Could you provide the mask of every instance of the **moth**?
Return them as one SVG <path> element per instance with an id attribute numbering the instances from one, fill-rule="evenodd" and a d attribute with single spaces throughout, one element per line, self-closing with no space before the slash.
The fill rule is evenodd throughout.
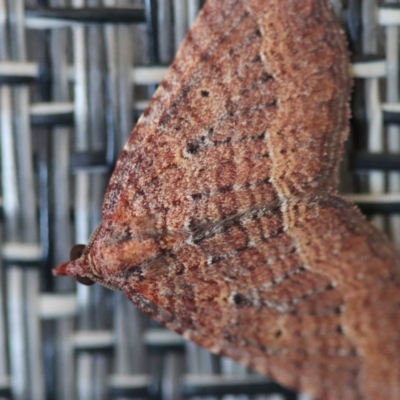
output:
<path id="1" fill-rule="evenodd" d="M 390 241 L 368 223 L 356 208 L 337 194 L 338 166 L 348 132 L 349 100 L 352 85 L 345 38 L 326 0 L 208 0 L 188 34 L 166 76 L 137 124 L 120 156 L 106 192 L 102 212 L 102 221 L 87 245 L 75 248 L 71 255 L 72 261 L 55 268 L 55 275 L 75 276 L 82 283 L 98 282 L 110 288 L 124 291 L 134 305 L 165 326 L 215 353 L 224 355 L 271 377 L 282 384 L 321 399 L 400 399 L 400 258 Z"/>

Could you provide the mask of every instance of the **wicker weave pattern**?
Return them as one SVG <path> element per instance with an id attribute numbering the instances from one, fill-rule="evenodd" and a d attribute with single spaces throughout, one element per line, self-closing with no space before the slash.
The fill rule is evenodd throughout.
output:
<path id="1" fill-rule="evenodd" d="M 220 359 L 168 332 L 155 326 L 129 304 L 120 293 L 112 293 L 97 285 L 88 288 L 65 279 L 53 280 L 49 269 L 57 263 L 66 260 L 72 243 L 85 243 L 100 219 L 102 196 L 116 157 L 127 138 L 135 120 L 145 106 L 202 3 L 198 0 L 36 0 L 0 0 L 0 155 L 2 220 L 0 282 L 0 398 L 13 398 L 17 400 L 136 398 L 176 399 L 193 396 L 214 399 L 229 394 L 225 399 L 266 399 L 268 394 L 277 393 L 284 399 L 305 399 L 247 371 L 229 360 Z M 346 1 L 330 0 L 347 30 L 354 59 L 353 69 L 356 79 L 353 106 L 353 133 L 343 171 L 342 187 L 378 225 L 392 233 L 396 243 L 400 244 L 400 218 L 392 214 L 400 212 L 400 175 L 397 171 L 400 167 L 400 131 L 398 27 L 400 23 L 400 3 L 392 1 L 378 7 L 377 0 Z"/>

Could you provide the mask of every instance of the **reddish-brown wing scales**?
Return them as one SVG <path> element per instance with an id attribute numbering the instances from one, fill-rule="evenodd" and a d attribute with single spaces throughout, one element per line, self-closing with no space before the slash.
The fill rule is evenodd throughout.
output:
<path id="1" fill-rule="evenodd" d="M 189 33 L 167 75 L 138 123 L 121 155 L 105 196 L 102 222 L 80 258 L 57 268 L 56 273 L 76 276 L 124 291 L 135 305 L 169 328 L 217 353 L 228 356 L 274 378 L 280 383 L 311 394 L 319 399 L 400 399 L 400 263 L 393 246 L 362 218 L 359 212 L 336 194 L 337 169 L 348 127 L 348 102 L 351 85 L 345 39 L 333 17 L 327 0 L 209 0 Z"/>

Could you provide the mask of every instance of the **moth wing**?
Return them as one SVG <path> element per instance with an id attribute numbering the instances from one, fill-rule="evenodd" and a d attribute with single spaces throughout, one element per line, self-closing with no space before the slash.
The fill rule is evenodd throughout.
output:
<path id="1" fill-rule="evenodd" d="M 234 222 L 207 235 L 203 234 L 147 266 L 142 266 L 140 278 L 133 276 L 128 278 L 124 290 L 132 302 L 160 323 L 216 353 L 228 356 L 258 371 L 266 374 L 283 384 L 311 394 L 318 398 L 341 399 L 356 399 L 361 390 L 362 381 L 359 377 L 363 360 L 358 354 L 356 346 L 345 332 L 343 317 L 345 299 L 340 287 L 336 289 L 328 275 L 311 270 L 305 263 L 297 242 L 292 236 L 293 232 L 285 231 L 282 213 L 275 210 L 261 211 L 254 215 L 243 215 Z"/>
<path id="2" fill-rule="evenodd" d="M 117 220 L 127 215 L 132 219 L 151 214 L 156 221 L 156 229 L 175 231 L 207 222 L 214 222 L 258 206 L 277 203 L 279 196 L 303 195 L 307 192 L 332 188 L 335 184 L 335 174 L 343 140 L 347 132 L 347 101 L 351 85 L 343 35 L 325 1 L 282 2 L 277 0 L 261 1 L 213 0 L 207 2 L 179 51 L 170 69 L 134 130 L 120 157 L 106 193 L 103 209 L 103 219 Z"/>
<path id="3" fill-rule="evenodd" d="M 157 265 L 143 266 L 140 277 L 129 276 L 123 289 L 132 302 L 162 324 L 216 353 L 228 356 L 260 372 L 267 374 L 283 384 L 310 394 L 320 399 L 338 399 L 349 400 L 384 396 L 395 399 L 399 392 L 400 311 L 397 300 L 400 287 L 400 269 L 398 256 L 392 245 L 364 220 L 361 214 L 345 201 L 333 195 L 312 203 L 295 204 L 285 215 L 274 209 L 262 209 L 242 215 L 206 232 L 202 231 L 171 252 L 160 258 Z"/>

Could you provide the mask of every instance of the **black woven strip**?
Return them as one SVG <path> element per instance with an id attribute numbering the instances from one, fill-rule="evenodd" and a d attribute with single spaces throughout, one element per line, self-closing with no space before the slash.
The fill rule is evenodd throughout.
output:
<path id="1" fill-rule="evenodd" d="M 352 57 L 351 61 L 354 63 L 364 63 L 382 61 L 386 61 L 386 60 L 385 56 L 381 55 L 371 54 L 365 54 L 361 55 L 356 55 Z"/>
<path id="2" fill-rule="evenodd" d="M 357 0 L 353 0 L 348 2 L 348 6 L 346 10 L 346 27 L 347 39 L 349 42 L 349 47 L 352 54 L 359 54 L 363 51 L 360 48 L 360 34 L 362 30 L 362 21 L 360 9 L 360 2 Z"/>
<path id="3" fill-rule="evenodd" d="M 265 395 L 278 394 L 284 397 L 285 400 L 297 400 L 297 394 L 289 389 L 284 388 L 273 382 L 261 382 L 259 383 L 230 383 L 203 385 L 193 385 L 183 384 L 183 396 L 186 398 L 197 396 L 209 396 L 240 395 Z M 109 393 L 110 397 L 149 397 L 154 398 L 155 393 L 149 393 L 150 386 L 138 386 L 136 387 L 118 387 L 114 386 L 109 389 Z"/>
<path id="4" fill-rule="evenodd" d="M 114 351 L 114 346 L 112 345 L 103 346 L 105 345 L 97 346 L 90 346 L 84 347 L 86 346 L 80 346 L 76 348 L 75 347 L 75 352 L 78 353 L 87 353 L 106 354 L 112 354 Z"/>
<path id="5" fill-rule="evenodd" d="M 395 3 L 391 4 L 384 4 L 379 7 L 379 8 L 383 9 L 387 9 L 400 10 L 400 3 Z"/>
<path id="6" fill-rule="evenodd" d="M 278 394 L 284 396 L 285 400 L 297 400 L 297 394 L 290 390 L 282 387 L 276 383 L 272 382 L 242 383 L 225 383 L 223 382 L 219 384 L 211 383 L 208 385 L 203 385 L 189 384 L 184 383 L 183 388 L 183 394 L 186 398 L 194 396 L 217 396 L 242 394 L 244 395 L 269 394 L 267 395 Z"/>
<path id="7" fill-rule="evenodd" d="M 400 212 L 400 202 L 374 202 L 368 203 L 370 202 L 366 203 L 356 203 L 357 205 L 363 213 L 368 215 L 375 214 L 399 214 Z"/>
<path id="8" fill-rule="evenodd" d="M 168 344 L 162 343 L 158 344 L 157 343 L 153 343 L 149 344 L 146 344 L 146 348 L 149 354 L 163 354 L 171 352 L 178 353 L 184 353 L 185 351 L 185 347 L 183 343 L 182 344 L 178 343 L 172 343 Z"/>
<path id="9" fill-rule="evenodd" d="M 72 153 L 70 160 L 70 169 L 74 172 L 82 170 L 93 170 L 93 169 L 97 170 L 106 171 L 112 168 L 107 162 L 107 157 L 105 152 L 101 151 L 88 151 L 84 152 L 78 152 Z"/>
<path id="10" fill-rule="evenodd" d="M 12 75 L 0 75 L 0 85 L 22 85 L 34 83 L 37 79 L 38 78 L 30 76 Z"/>
<path id="11" fill-rule="evenodd" d="M 400 154 L 392 153 L 378 153 L 358 152 L 350 158 L 349 162 L 351 169 L 362 170 L 380 170 L 387 171 L 400 170 Z"/>
<path id="12" fill-rule="evenodd" d="M 400 112 L 384 111 L 383 112 L 383 119 L 385 124 L 400 124 Z"/>
<path id="13" fill-rule="evenodd" d="M 149 393 L 149 389 L 147 385 L 146 386 L 128 387 L 113 387 L 108 390 L 109 397 L 116 398 L 148 398 L 150 397 Z"/>
<path id="14" fill-rule="evenodd" d="M 30 119 L 32 127 L 42 127 L 65 126 L 74 126 L 74 115 L 71 111 L 71 113 L 48 114 L 36 115 L 32 115 Z"/>
<path id="15" fill-rule="evenodd" d="M 147 25 L 147 33 L 149 40 L 149 47 L 148 45 L 149 57 L 150 63 L 158 63 L 158 31 L 157 8 L 157 0 L 144 0 L 145 4 L 145 10 Z"/>
<path id="16" fill-rule="evenodd" d="M 0 398 L 7 398 L 11 399 L 12 398 L 12 394 L 10 388 L 0 388 Z"/>
<path id="17" fill-rule="evenodd" d="M 27 17 L 44 18 L 66 20 L 87 23 L 142 23 L 146 22 L 144 9 L 140 8 L 87 8 L 89 7 L 81 8 L 72 8 L 64 7 L 62 8 L 53 8 L 31 9 L 27 9 L 26 12 Z"/>
<path id="18" fill-rule="evenodd" d="M 18 267 L 26 269 L 35 268 L 40 268 L 42 265 L 42 260 L 34 260 L 20 259 L 16 257 L 15 258 L 11 258 L 3 259 L 3 264 L 6 268 L 9 267 Z"/>
<path id="19" fill-rule="evenodd" d="M 51 271 L 54 266 L 54 260 L 52 256 L 52 235 L 50 221 L 52 208 L 51 203 L 51 195 L 50 191 L 51 183 L 51 174 L 50 146 L 51 132 L 47 130 L 40 132 L 40 146 L 38 146 L 35 159 L 35 170 L 37 171 L 38 203 L 39 230 L 40 238 L 41 255 L 40 270 L 42 286 L 42 290 L 49 291 L 53 289 L 54 282 L 54 278 Z"/>

